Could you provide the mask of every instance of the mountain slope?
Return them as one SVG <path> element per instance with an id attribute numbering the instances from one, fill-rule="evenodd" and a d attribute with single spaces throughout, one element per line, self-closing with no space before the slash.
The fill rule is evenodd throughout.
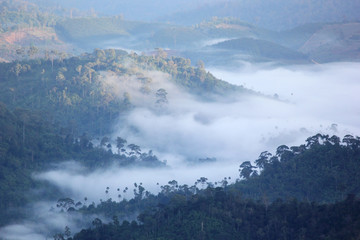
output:
<path id="1" fill-rule="evenodd" d="M 287 48 L 277 44 L 264 40 L 255 39 L 249 38 L 239 38 L 241 39 L 236 39 L 225 41 L 212 46 L 216 48 L 223 49 L 234 51 L 239 51 L 240 53 L 250 55 L 256 57 L 262 57 L 270 59 L 280 59 L 278 60 L 284 59 L 296 61 L 297 60 L 306 60 L 306 56 L 300 53 Z"/>

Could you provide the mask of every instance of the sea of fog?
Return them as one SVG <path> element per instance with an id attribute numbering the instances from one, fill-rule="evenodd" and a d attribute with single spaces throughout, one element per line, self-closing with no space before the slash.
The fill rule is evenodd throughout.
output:
<path id="1" fill-rule="evenodd" d="M 164 75 L 152 73 L 152 78 L 159 80 L 156 88 L 163 85 L 168 92 L 169 103 L 165 112 L 159 113 L 155 111 L 139 96 L 138 107 L 114 126 L 113 139 L 120 136 L 142 147 L 144 151 L 151 149 L 162 160 L 167 160 L 168 168 L 162 169 L 141 168 L 123 169 L 113 168 L 100 170 L 84 175 L 82 171 L 70 171 L 64 168 L 40 174 L 38 177 L 66 189 L 75 198 L 81 199 L 85 196 L 95 201 L 105 197 L 104 190 L 107 186 L 114 190 L 118 187 L 132 186 L 134 182 L 142 182 L 146 188 L 154 192 L 160 190 L 156 183 L 165 184 L 174 178 L 181 184 L 193 184 L 199 177 L 206 177 L 211 181 L 217 181 L 230 176 L 234 181 L 239 175 L 239 165 L 244 161 L 254 161 L 262 151 L 274 152 L 279 145 L 293 146 L 305 143 L 306 138 L 319 133 L 342 136 L 347 134 L 360 135 L 360 109 L 359 100 L 360 84 L 359 63 L 333 63 L 331 64 L 282 67 L 267 69 L 248 64 L 236 71 L 226 71 L 219 69 L 208 69 L 217 77 L 235 84 L 244 86 L 267 96 L 277 95 L 277 99 L 266 97 L 252 96 L 230 101 L 202 101 L 180 90 L 169 82 Z M 193 164 L 200 158 L 217 158 L 216 162 L 205 164 Z"/>
<path id="2" fill-rule="evenodd" d="M 156 88 L 163 87 L 168 91 L 168 104 L 165 111 L 157 112 L 150 103 L 155 99 L 145 99 L 136 92 L 137 87 L 120 85 L 112 78 L 104 78 L 121 97 L 123 87 L 132 92 L 133 101 L 137 104 L 136 108 L 113 127 L 112 139 L 120 136 L 142 147 L 143 151 L 151 150 L 162 160 L 167 160 L 168 168 L 134 168 L 122 169 L 115 167 L 88 172 L 84 171 L 82 166 L 70 162 L 55 170 L 37 174 L 34 177 L 51 183 L 66 191 L 70 197 L 77 201 L 87 197 L 90 202 L 111 197 L 117 200 L 117 188 L 133 187 L 134 182 L 143 184 L 146 189 L 155 192 L 160 190 L 158 183 L 162 185 L 175 178 L 179 183 L 192 185 L 199 177 L 206 177 L 211 181 L 218 181 L 226 177 L 231 177 L 232 181 L 239 177 L 239 165 L 244 161 L 254 161 L 262 151 L 275 152 L 277 146 L 284 144 L 290 146 L 304 144 L 307 137 L 320 133 L 342 137 L 347 134 L 360 135 L 360 71 L 360 63 L 330 63 L 332 64 L 263 68 L 258 65 L 246 64 L 235 71 L 228 71 L 220 69 L 207 69 L 217 77 L 234 84 L 243 86 L 265 95 L 241 97 L 227 101 L 202 101 L 171 84 L 167 76 L 157 73 L 151 73 Z M 46 229 L 49 205 L 44 204 L 43 215 L 38 215 L 38 221 L 27 220 L 18 225 L 11 225 L 0 230 L 0 236 L 16 236 L 16 231 L 22 231 L 24 236 L 36 236 L 40 234 L 39 229 Z M 194 164 L 198 158 L 217 158 L 216 162 L 205 164 Z M 62 218 L 54 225 L 63 231 L 65 224 L 71 225 L 71 221 Z M 108 186 L 110 190 L 108 194 L 104 192 Z M 125 198 L 132 198 L 129 193 Z M 26 239 L 18 237 L 13 239 Z"/>

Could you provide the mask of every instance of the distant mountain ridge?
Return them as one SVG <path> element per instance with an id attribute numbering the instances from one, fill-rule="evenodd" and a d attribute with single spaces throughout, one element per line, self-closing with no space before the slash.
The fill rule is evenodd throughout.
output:
<path id="1" fill-rule="evenodd" d="M 318 1 L 314 0 L 295 0 L 291 1 L 281 0 L 269 0 L 265 1 L 259 0 L 224 0 L 220 2 L 212 5 L 203 6 L 183 12 L 179 11 L 177 14 L 173 14 L 161 19 L 165 21 L 175 22 L 179 24 L 193 24 L 205 20 L 210 20 L 213 16 L 222 17 L 234 17 L 253 24 L 266 28 L 274 30 L 284 30 L 289 29 L 309 23 L 314 23 L 325 22 L 329 23 L 334 22 L 344 22 L 359 21 L 360 2 L 355 0 L 346 1 L 326 0 L 322 0 Z"/>
<path id="2" fill-rule="evenodd" d="M 360 2 L 356 0 L 339 1 L 335 0 L 295 0 L 291 1 L 281 0 L 269 0 L 265 1 L 259 0 L 201 0 L 187 1 L 175 0 L 171 1 L 161 0 L 150 1 L 144 0 L 125 1 L 97 0 L 81 0 L 75 1 L 65 0 L 61 1 L 49 0 L 45 2 L 42 0 L 30 0 L 33 2 L 44 5 L 57 6 L 91 12 L 104 16 L 123 15 L 126 19 L 142 21 L 156 21 L 169 22 L 180 24 L 191 25 L 210 20 L 213 16 L 222 17 L 234 17 L 256 25 L 275 30 L 281 30 L 290 29 L 307 23 L 326 22 L 338 22 L 359 21 Z"/>

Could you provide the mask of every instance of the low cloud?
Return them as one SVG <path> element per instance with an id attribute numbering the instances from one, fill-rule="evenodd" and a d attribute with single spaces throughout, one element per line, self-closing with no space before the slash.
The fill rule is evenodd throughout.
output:
<path id="1" fill-rule="evenodd" d="M 45 173 L 39 176 L 66 190 L 77 198 L 88 197 L 95 200 L 111 197 L 116 200 L 116 192 L 105 195 L 106 186 L 113 189 L 133 186 L 134 182 L 143 182 L 145 188 L 155 192 L 159 189 L 156 183 L 165 184 L 174 178 L 182 184 L 192 184 L 200 177 L 207 177 L 213 182 L 229 176 L 233 179 L 238 177 L 239 164 L 244 161 L 253 161 L 265 150 L 274 152 L 277 146 L 284 144 L 291 146 L 303 144 L 308 137 L 319 133 L 342 136 L 347 134 L 360 135 L 359 123 L 360 113 L 359 100 L 360 84 L 358 80 L 360 63 L 339 63 L 324 65 L 283 67 L 262 69 L 251 65 L 237 71 L 230 72 L 217 69 L 210 69 L 215 76 L 238 85 L 242 85 L 267 95 L 278 94 L 278 100 L 260 96 L 241 97 L 238 101 L 203 101 L 180 90 L 170 83 L 167 76 L 153 77 L 154 81 L 159 83 L 158 87 L 163 86 L 168 92 L 168 104 L 165 111 L 159 113 L 147 104 L 135 103 L 139 106 L 120 120 L 114 128 L 113 140 L 119 136 L 142 147 L 143 151 L 153 150 L 160 160 L 167 160 L 168 168 L 161 169 L 143 168 L 120 169 L 116 167 L 85 174 L 80 171 L 72 173 L 65 168 Z M 199 158 L 217 158 L 216 163 L 195 164 Z"/>
<path id="2" fill-rule="evenodd" d="M 28 217 L 22 221 L 16 224 L 12 224 L 4 227 L 0 229 L 0 239 L 18 240 L 39 239 L 53 239 L 53 236 L 58 233 L 64 233 L 65 227 L 69 227 L 72 233 L 80 231 L 84 227 L 88 225 L 95 216 L 87 216 L 86 220 L 84 215 L 74 212 L 70 214 L 64 212 L 60 212 L 58 208 L 57 210 L 55 204 L 50 202 L 37 202 L 37 203 L 27 206 Z"/>
<path id="3" fill-rule="evenodd" d="M 260 68 L 255 65 L 247 64 L 237 71 L 227 71 L 219 69 L 208 69 L 217 77 L 235 84 L 244 86 L 268 96 L 277 95 L 278 99 L 259 96 L 242 97 L 235 101 L 203 101 L 182 91 L 169 81 L 169 76 L 155 72 L 148 72 L 144 75 L 152 77 L 151 94 L 147 97 L 138 91 L 142 86 L 136 77 L 129 86 L 115 78 L 106 78 L 106 83 L 113 87 L 114 93 L 122 97 L 123 91 L 129 92 L 133 97 L 131 101 L 137 107 L 126 116 L 122 117 L 114 127 L 113 139 L 119 136 L 140 146 L 145 151 L 152 149 L 160 160 L 167 160 L 168 168 L 123 168 L 115 167 L 88 172 L 81 166 L 68 163 L 51 171 L 37 174 L 35 178 L 50 182 L 68 193 L 75 201 L 82 201 L 86 196 L 89 202 L 109 199 L 119 200 L 132 197 L 131 193 L 135 183 L 142 183 L 146 190 L 156 192 L 160 190 L 160 186 L 175 178 L 180 184 L 192 184 L 201 177 L 205 177 L 214 182 L 230 176 L 234 181 L 239 175 L 238 171 L 240 163 L 244 161 L 254 161 L 263 150 L 274 152 L 277 146 L 284 144 L 290 146 L 303 144 L 307 137 L 319 133 L 342 136 L 347 134 L 360 135 L 360 115 L 359 96 L 360 88 L 359 75 L 360 63 L 335 63 L 324 65 Z M 45 224 L 46 220 L 53 217 L 46 214 L 35 225 L 28 221 L 21 225 L 8 226 L 0 230 L 0 236 L 5 236 L 9 239 L 36 239 L 44 234 L 33 229 L 45 229 L 54 226 L 62 230 L 67 219 L 62 218 Z M 155 100 L 155 91 L 159 88 L 164 88 L 168 93 L 168 103 L 163 112 L 154 107 Z M 195 161 L 201 158 L 214 158 L 218 161 L 200 164 Z M 126 187 L 130 188 L 126 194 L 122 192 Z M 22 233 L 14 238 L 14 232 Z M 50 209 L 42 205 L 42 209 Z M 105 192 L 108 186 L 110 191 Z M 119 191 L 122 196 L 118 198 Z"/>

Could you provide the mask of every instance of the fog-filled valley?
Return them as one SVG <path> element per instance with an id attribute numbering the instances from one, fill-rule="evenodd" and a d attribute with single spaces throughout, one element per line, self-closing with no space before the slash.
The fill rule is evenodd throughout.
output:
<path id="1" fill-rule="evenodd" d="M 269 1 L 152 1 L 82 1 L 0 0 L 0 239 L 97 239 L 357 239 L 360 235 L 360 174 L 360 98 L 360 27 L 357 1 L 350 1 L 346 4 L 333 1 Z"/>

